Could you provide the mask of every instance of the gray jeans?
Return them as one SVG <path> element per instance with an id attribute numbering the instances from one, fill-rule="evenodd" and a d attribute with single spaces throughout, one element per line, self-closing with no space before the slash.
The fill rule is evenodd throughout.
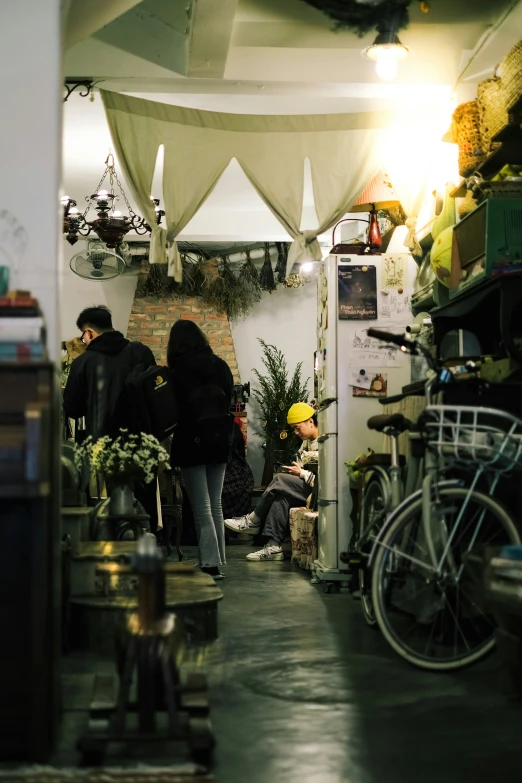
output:
<path id="1" fill-rule="evenodd" d="M 200 465 L 188 468 L 181 468 L 181 474 L 185 488 L 191 503 L 198 539 L 200 565 L 204 567 L 212 567 L 226 564 L 225 549 L 224 526 L 221 498 L 226 465 L 222 464 Z"/>

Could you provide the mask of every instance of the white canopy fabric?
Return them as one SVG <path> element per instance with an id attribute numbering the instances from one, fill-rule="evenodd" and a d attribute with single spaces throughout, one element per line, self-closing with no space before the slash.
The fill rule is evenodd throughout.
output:
<path id="1" fill-rule="evenodd" d="M 428 114 L 415 116 L 386 112 L 321 115 L 243 115 L 202 111 L 164 104 L 101 90 L 112 139 L 126 179 L 144 216 L 153 228 L 151 262 L 169 261 L 169 275 L 179 282 L 182 274 L 181 261 L 175 240 L 212 191 L 231 159 L 236 158 L 248 178 L 267 206 L 294 240 L 289 253 L 287 272 L 297 262 L 306 258 L 320 260 L 321 252 L 317 239 L 347 213 L 364 188 L 381 168 L 387 171 L 409 218 L 411 229 L 406 243 L 415 246 L 415 228 L 417 212 L 424 195 L 431 163 L 430 145 L 434 146 L 440 137 L 439 124 L 433 121 L 441 107 L 434 106 Z M 163 190 L 168 231 L 155 226 L 153 203 L 149 200 L 159 146 L 164 145 Z M 310 160 L 315 206 L 320 226 L 301 229 L 305 158 Z"/>

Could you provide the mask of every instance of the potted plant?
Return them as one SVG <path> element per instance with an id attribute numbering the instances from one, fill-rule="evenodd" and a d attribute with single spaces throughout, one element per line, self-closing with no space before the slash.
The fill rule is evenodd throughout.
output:
<path id="1" fill-rule="evenodd" d="M 109 514 L 116 516 L 134 515 L 133 486 L 135 482 L 149 483 L 155 479 L 157 466 L 162 463 L 169 468 L 168 454 L 155 437 L 145 433 L 131 434 L 125 429 L 120 429 L 120 435 L 115 439 L 105 436 L 95 441 L 89 436 L 82 445 L 76 447 L 75 458 L 77 466 L 87 463 L 90 469 L 102 475 L 110 492 Z"/>
<path id="2" fill-rule="evenodd" d="M 265 463 L 261 485 L 266 486 L 273 478 L 274 470 L 280 470 L 281 464 L 291 464 L 300 445 L 300 441 L 289 426 L 286 419 L 289 408 L 297 401 L 307 401 L 308 397 L 307 381 L 302 380 L 302 361 L 298 364 L 290 377 L 285 357 L 277 347 L 266 343 L 258 338 L 263 350 L 262 360 L 264 367 L 264 374 L 255 369 L 253 371 L 257 379 L 258 388 L 254 389 L 253 394 L 259 406 L 263 423 L 261 433 L 266 438 L 265 455 Z"/>

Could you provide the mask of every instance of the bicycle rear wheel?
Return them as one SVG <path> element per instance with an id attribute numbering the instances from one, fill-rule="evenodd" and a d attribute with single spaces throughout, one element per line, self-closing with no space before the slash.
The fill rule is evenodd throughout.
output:
<path id="1" fill-rule="evenodd" d="M 361 508 L 361 529 L 365 542 L 361 547 L 362 555 L 369 555 L 374 541 L 386 518 L 388 492 L 379 473 L 374 473 L 365 488 Z M 359 589 L 363 614 L 365 620 L 370 627 L 377 628 L 377 622 L 374 610 L 371 592 L 371 573 L 367 567 L 361 566 L 359 570 Z"/>
<path id="2" fill-rule="evenodd" d="M 439 557 L 448 546 L 441 575 L 432 564 L 422 522 L 422 497 L 415 498 L 397 517 L 379 547 L 373 567 L 372 595 L 376 618 L 383 635 L 398 654 L 419 668 L 437 671 L 450 671 L 473 664 L 491 653 L 495 644 L 495 623 L 490 613 L 478 603 L 475 591 L 477 580 L 469 560 L 470 553 L 479 553 L 486 547 L 500 547 L 507 544 L 519 543 L 520 539 L 513 522 L 507 512 L 489 496 L 462 488 L 445 488 L 438 491 L 438 500 L 434 501 L 431 543 Z M 449 538 L 456 525 L 456 521 L 466 499 L 467 503 L 449 548 Z"/>

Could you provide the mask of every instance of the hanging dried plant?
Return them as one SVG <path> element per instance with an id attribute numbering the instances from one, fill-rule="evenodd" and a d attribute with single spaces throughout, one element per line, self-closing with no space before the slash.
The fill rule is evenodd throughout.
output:
<path id="1" fill-rule="evenodd" d="M 278 283 L 282 283 L 286 277 L 286 269 L 288 252 L 288 248 L 286 243 L 276 242 L 276 245 L 278 253 L 278 259 L 275 270 Z"/>
<path id="2" fill-rule="evenodd" d="M 168 268 L 168 264 L 151 264 L 149 272 L 143 281 L 138 284 L 137 291 L 137 296 L 162 296 L 165 292 L 167 290 L 169 279 L 167 275 Z"/>
<path id="3" fill-rule="evenodd" d="M 241 267 L 238 278 L 238 283 L 244 288 L 245 297 L 250 296 L 252 302 L 252 306 L 262 298 L 262 292 L 260 284 L 260 275 L 258 270 L 251 258 L 249 249 L 245 249 L 245 262 Z"/>
<path id="4" fill-rule="evenodd" d="M 268 242 L 265 242 L 264 261 L 259 277 L 260 285 L 262 289 L 270 293 L 277 288 L 274 276 L 270 255 L 270 246 Z"/>
<path id="5" fill-rule="evenodd" d="M 391 30 L 396 31 L 408 27 L 409 21 L 408 9 L 412 0 L 305 0 L 303 1 L 321 11 L 334 21 L 336 28 L 349 29 L 361 37 L 375 29 L 380 30 Z"/>
<path id="6" fill-rule="evenodd" d="M 205 281 L 205 275 L 203 267 L 205 262 L 204 255 L 197 254 L 196 259 L 190 258 L 186 255 L 182 255 L 182 261 L 183 277 L 178 289 L 180 297 L 187 297 L 189 298 L 202 296 L 202 292 Z"/>
<path id="7" fill-rule="evenodd" d="M 203 289 L 203 298 L 206 304 L 220 313 L 226 314 L 230 318 L 238 317 L 242 313 L 242 308 L 238 303 L 238 282 L 232 270 L 227 256 L 223 256 L 222 263 L 218 276 L 212 279 L 207 276 Z"/>
<path id="8" fill-rule="evenodd" d="M 252 274 L 248 260 L 244 266 L 248 264 L 245 276 L 243 280 L 232 271 L 228 257 L 223 255 L 218 277 L 211 279 L 207 278 L 203 291 L 203 298 L 206 304 L 219 312 L 227 315 L 229 319 L 234 320 L 247 316 L 261 296 L 259 285 L 253 285 Z"/>

